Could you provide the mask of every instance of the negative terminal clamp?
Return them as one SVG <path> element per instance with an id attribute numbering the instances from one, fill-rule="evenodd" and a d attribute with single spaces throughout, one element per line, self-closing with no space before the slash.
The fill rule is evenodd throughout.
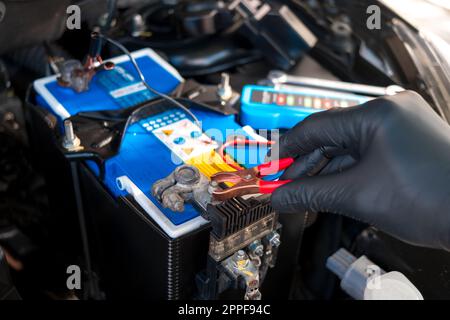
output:
<path id="1" fill-rule="evenodd" d="M 165 178 L 159 180 L 154 183 L 152 189 L 152 195 L 160 201 L 164 207 L 168 208 L 176 212 L 184 212 L 184 203 L 193 200 L 203 208 L 206 210 L 207 204 L 211 202 L 211 192 L 212 190 L 208 178 L 201 173 L 196 167 L 189 165 L 181 165 L 175 169 L 172 173 Z"/>

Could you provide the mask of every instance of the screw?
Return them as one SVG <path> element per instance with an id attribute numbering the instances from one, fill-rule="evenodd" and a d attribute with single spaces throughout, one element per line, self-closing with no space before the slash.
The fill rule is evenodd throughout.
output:
<path id="1" fill-rule="evenodd" d="M 237 261 L 245 259 L 246 255 L 244 251 L 242 250 L 240 250 L 236 252 L 235 259 Z"/>
<path id="2" fill-rule="evenodd" d="M 213 194 L 213 193 L 219 186 L 217 181 L 210 181 L 209 185 L 208 186 L 207 190 L 209 194 Z"/>
<path id="3" fill-rule="evenodd" d="M 236 252 L 233 257 L 234 267 L 238 269 L 241 269 L 246 268 L 249 262 L 249 261 L 245 252 L 246 251 L 240 250 Z"/>
<path id="4" fill-rule="evenodd" d="M 285 73 L 281 71 L 277 70 L 273 70 L 272 72 L 271 70 L 267 78 L 269 79 L 272 84 L 274 84 L 283 83 L 287 81 L 287 77 Z"/>
<path id="5" fill-rule="evenodd" d="M 277 247 L 281 244 L 280 237 L 280 235 L 276 232 L 274 231 L 268 235 L 267 238 L 267 239 L 269 242 L 273 247 Z"/>
<path id="6" fill-rule="evenodd" d="M 72 141 L 75 139 L 75 134 L 74 134 L 72 122 L 69 120 L 65 120 L 64 123 L 65 132 L 65 136 L 67 140 Z"/>
<path id="7" fill-rule="evenodd" d="M 258 240 L 256 240 L 249 245 L 249 250 L 255 254 L 255 255 L 259 257 L 263 256 L 264 252 L 264 248 L 260 241 Z"/>
<path id="8" fill-rule="evenodd" d="M 78 151 L 83 149 L 83 148 L 79 139 L 75 134 L 73 129 L 73 125 L 71 121 L 69 120 L 65 120 L 64 123 L 65 135 L 63 141 L 63 147 L 69 151 Z"/>
<path id="9" fill-rule="evenodd" d="M 131 35 L 134 37 L 139 37 L 145 30 L 145 23 L 143 18 L 142 15 L 138 14 L 136 14 L 132 16 L 131 24 L 132 22 L 132 31 Z"/>
<path id="10" fill-rule="evenodd" d="M 229 100 L 232 96 L 233 95 L 233 91 L 230 85 L 230 78 L 228 74 L 226 73 L 222 73 L 221 76 L 221 81 L 218 87 L 217 93 L 221 100 L 225 101 Z"/>

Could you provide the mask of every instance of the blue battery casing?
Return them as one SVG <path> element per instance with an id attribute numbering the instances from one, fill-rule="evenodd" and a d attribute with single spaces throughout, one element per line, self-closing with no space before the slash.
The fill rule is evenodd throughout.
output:
<path id="1" fill-rule="evenodd" d="M 279 89 L 267 86 L 252 85 L 248 85 L 243 88 L 241 98 L 241 123 L 252 127 L 256 129 L 287 129 L 291 128 L 311 114 L 322 111 L 332 107 L 346 107 L 361 104 L 372 98 L 364 96 L 305 87 L 297 87 L 290 89 Z"/>

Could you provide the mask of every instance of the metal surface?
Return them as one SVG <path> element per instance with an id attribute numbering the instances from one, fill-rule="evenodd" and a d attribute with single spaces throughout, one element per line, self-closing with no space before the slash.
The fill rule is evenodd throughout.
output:
<path id="1" fill-rule="evenodd" d="M 220 183 L 233 183 L 233 186 L 225 189 L 216 188 L 212 193 L 214 200 L 226 200 L 235 197 L 249 194 L 266 193 L 272 193 L 277 188 L 285 184 L 290 182 L 290 180 L 284 180 L 270 181 L 262 180 L 261 178 L 271 175 L 276 174 L 280 171 L 287 168 L 294 162 L 294 158 L 285 158 L 282 159 L 271 161 L 252 168 L 228 172 L 219 172 L 211 176 L 211 180 Z"/>
<path id="2" fill-rule="evenodd" d="M 308 86 L 339 91 L 357 93 L 366 95 L 377 96 L 392 95 L 405 90 L 401 86 L 393 85 L 387 87 L 383 87 L 359 84 L 340 81 L 336 81 L 314 78 L 290 75 L 278 70 L 274 70 L 269 73 L 267 77 L 270 82 L 275 86 L 281 88 L 286 85 L 295 85 Z"/>
<path id="3" fill-rule="evenodd" d="M 240 277 L 244 279 L 245 287 L 245 291 L 244 300 L 261 300 L 262 296 L 259 290 L 260 281 L 259 276 L 259 268 L 250 260 L 248 255 L 243 250 L 239 250 L 232 256 L 225 260 L 222 264 L 225 269 L 234 277 Z"/>
<path id="4" fill-rule="evenodd" d="M 261 257 L 264 253 L 264 248 L 260 240 L 255 240 L 255 241 L 251 243 L 248 247 L 248 250 L 253 254 L 259 257 Z"/>
<path id="5" fill-rule="evenodd" d="M 280 238 L 280 234 L 278 232 L 274 231 L 272 231 L 268 236 L 267 234 L 266 238 L 271 245 L 272 246 L 276 248 L 280 246 L 281 243 Z"/>
<path id="6" fill-rule="evenodd" d="M 102 70 L 110 70 L 114 68 L 114 63 L 110 62 L 101 63 L 100 65 L 96 66 L 94 65 L 94 61 L 92 58 L 88 58 L 88 63 L 84 66 L 77 60 L 69 60 L 56 63 L 60 75 L 57 79 L 57 81 L 60 86 L 67 87 L 71 88 L 78 93 L 87 91 L 89 89 L 89 85 L 94 75 L 98 72 Z"/>
<path id="7" fill-rule="evenodd" d="M 234 183 L 233 187 L 225 189 L 216 188 L 213 192 L 214 199 L 222 201 L 235 197 L 244 195 L 249 194 L 254 194 L 259 193 L 259 187 L 258 183 L 260 179 L 257 176 L 258 172 L 255 167 L 250 169 L 244 170 L 240 170 L 232 172 L 221 172 L 214 174 L 211 178 L 211 180 L 217 183 L 226 182 Z"/>
<path id="8" fill-rule="evenodd" d="M 229 74 L 225 73 L 221 73 L 221 81 L 219 85 L 218 86 L 217 93 L 220 99 L 225 102 L 231 99 L 233 95 L 233 91 L 231 86 L 230 83 L 230 78 Z"/>
<path id="9" fill-rule="evenodd" d="M 216 261 L 220 261 L 237 251 L 246 247 L 252 243 L 270 234 L 277 226 L 277 217 L 274 212 L 241 230 L 223 239 L 219 240 L 213 235 L 210 236 L 209 247 L 209 255 Z"/>
<path id="10" fill-rule="evenodd" d="M 178 167 L 168 176 L 155 182 L 152 187 L 152 194 L 161 202 L 163 206 L 177 212 L 184 212 L 184 203 L 188 201 L 194 200 L 204 209 L 206 209 L 206 205 L 211 202 L 211 198 L 209 181 L 196 167 L 189 165 L 183 165 Z"/>
<path id="11" fill-rule="evenodd" d="M 75 135 L 72 122 L 69 120 L 65 120 L 64 123 L 65 134 L 63 140 L 63 146 L 67 151 L 74 152 L 83 150 L 80 139 Z"/>

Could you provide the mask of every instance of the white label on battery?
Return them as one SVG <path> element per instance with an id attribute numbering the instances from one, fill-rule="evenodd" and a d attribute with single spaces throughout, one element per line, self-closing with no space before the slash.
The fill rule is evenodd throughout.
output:
<path id="1" fill-rule="evenodd" d="M 114 90 L 110 92 L 111 96 L 116 99 L 131 94 L 145 90 L 147 90 L 146 89 L 145 85 L 141 82 L 140 82 L 125 87 Z"/>
<path id="2" fill-rule="evenodd" d="M 200 128 L 188 119 L 183 119 L 174 123 L 164 126 L 152 131 L 155 136 L 161 141 L 174 153 L 185 162 L 190 159 L 205 153 L 210 152 L 218 147 L 216 142 L 202 132 Z"/>

